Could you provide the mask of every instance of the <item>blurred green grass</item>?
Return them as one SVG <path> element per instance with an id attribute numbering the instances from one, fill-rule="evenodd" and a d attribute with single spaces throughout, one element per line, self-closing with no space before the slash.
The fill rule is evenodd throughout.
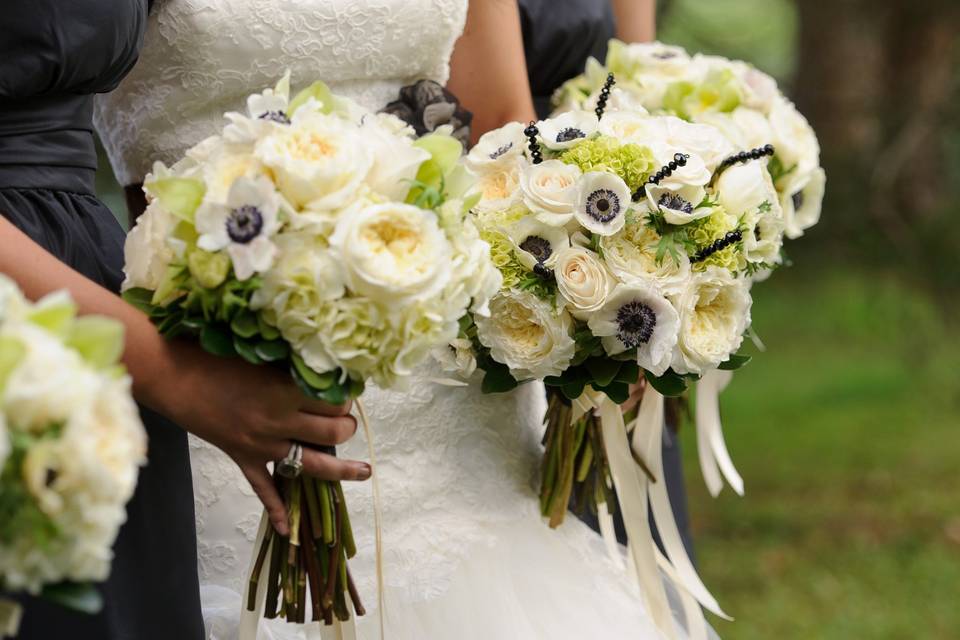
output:
<path id="1" fill-rule="evenodd" d="M 699 562 L 704 579 L 736 622 L 714 621 L 724 640 L 797 639 L 954 639 L 960 637 L 960 475 L 957 468 L 960 457 L 960 346 L 940 294 L 918 288 L 905 273 L 823 260 L 818 263 L 811 252 L 754 289 L 754 326 L 768 348 L 738 374 L 721 399 L 728 446 L 746 484 L 746 497 L 738 498 L 728 487 L 715 501 L 705 491 L 697 462 L 693 428 L 683 429 L 691 512 Z"/>

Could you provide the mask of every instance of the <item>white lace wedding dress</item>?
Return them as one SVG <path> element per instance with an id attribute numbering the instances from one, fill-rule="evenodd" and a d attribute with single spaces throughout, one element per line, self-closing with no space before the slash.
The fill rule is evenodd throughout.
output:
<path id="1" fill-rule="evenodd" d="M 554 532 L 540 520 L 534 488 L 546 395 L 541 384 L 529 384 L 508 395 L 482 396 L 478 384 L 458 389 L 429 382 L 442 373 L 426 368 L 415 377 L 408 393 L 396 393 L 370 388 L 363 397 L 372 421 L 382 494 L 387 635 L 394 640 L 626 639 L 660 637 L 625 570 L 609 558 L 599 537 L 574 518 Z M 222 113 L 241 109 L 245 95 L 271 85 L 290 68 L 294 88 L 322 78 L 335 90 L 374 110 L 395 98 L 400 87 L 422 78 L 446 81 L 449 55 L 465 21 L 466 0 L 156 0 L 140 62 L 117 91 L 99 100 L 95 120 L 119 180 L 124 184 L 140 183 L 155 159 L 172 164 L 189 147 L 223 127 Z M 192 446 L 201 585 L 208 638 L 234 640 L 240 615 L 242 587 L 260 517 L 260 505 L 236 466 L 220 451 L 194 438 Z M 378 638 L 371 487 L 369 482 L 345 486 L 360 552 L 351 564 L 369 613 L 357 623 L 360 638 Z M 261 624 L 260 637 L 282 639 L 320 638 L 319 626 L 297 626 L 275 621 Z M 366 444 L 361 434 L 339 451 L 345 458 L 366 459 Z"/>

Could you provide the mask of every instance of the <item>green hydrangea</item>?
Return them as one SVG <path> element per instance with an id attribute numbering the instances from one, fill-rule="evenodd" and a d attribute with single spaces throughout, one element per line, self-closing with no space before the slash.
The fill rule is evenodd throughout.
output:
<path id="1" fill-rule="evenodd" d="M 561 154 L 559 159 L 564 163 L 578 166 L 584 172 L 596 171 L 614 173 L 623 179 L 632 192 L 637 190 L 656 169 L 653 155 L 649 148 L 634 143 L 620 144 L 616 139 L 609 136 L 600 136 L 595 138 L 582 141 Z"/>
<path id="2" fill-rule="evenodd" d="M 668 86 L 663 99 L 664 109 L 686 120 L 691 120 L 695 115 L 706 112 L 732 112 L 741 102 L 740 90 L 736 78 L 729 69 L 715 70 L 709 72 L 703 82 L 696 84 L 686 81 L 674 82 Z"/>
<path id="3" fill-rule="evenodd" d="M 717 206 L 711 215 L 689 223 L 686 226 L 688 237 L 696 246 L 696 252 L 704 249 L 723 237 L 729 232 L 737 229 L 737 221 L 735 217 L 728 214 L 724 208 Z M 718 266 L 736 272 L 743 268 L 745 263 L 742 247 L 742 242 L 736 242 L 700 261 L 696 262 L 692 265 L 695 271 L 703 271 L 709 266 Z"/>
<path id="4" fill-rule="evenodd" d="M 479 214 L 477 220 L 481 238 L 491 246 L 491 257 L 494 264 L 503 275 L 503 288 L 514 288 L 528 276 L 529 272 L 517 259 L 514 253 L 514 245 L 504 230 L 531 213 L 524 206 L 516 206 L 504 210 L 486 211 Z"/>

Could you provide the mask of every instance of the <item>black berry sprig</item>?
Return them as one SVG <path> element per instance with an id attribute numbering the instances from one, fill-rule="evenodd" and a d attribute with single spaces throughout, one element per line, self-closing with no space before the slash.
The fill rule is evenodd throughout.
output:
<path id="1" fill-rule="evenodd" d="M 539 132 L 535 122 L 531 121 L 524 131 L 525 136 L 529 139 L 529 143 L 528 147 L 531 153 L 533 164 L 540 164 L 543 159 L 540 145 L 537 139 Z"/>
<path id="2" fill-rule="evenodd" d="M 542 262 L 537 262 L 534 266 L 533 270 L 534 274 L 542 280 L 548 282 L 555 281 L 555 276 L 554 271 L 545 266 Z"/>
<path id="3" fill-rule="evenodd" d="M 714 254 L 742 240 L 743 234 L 742 230 L 738 229 L 727 233 L 723 237 L 716 240 L 711 244 L 699 250 L 691 259 L 691 263 L 698 263 L 705 260 Z"/>
<path id="4" fill-rule="evenodd" d="M 640 200 L 645 197 L 647 186 L 659 184 L 662 180 L 671 175 L 678 168 L 686 165 L 689 154 L 675 153 L 674 159 L 664 166 L 659 169 L 656 173 L 649 176 L 646 184 L 640 186 L 634 194 L 632 198 L 635 202 Z"/>
<path id="5" fill-rule="evenodd" d="M 609 73 L 603 86 L 600 95 L 598 99 L 597 106 L 595 110 L 598 120 L 601 119 L 605 110 L 607 102 L 609 98 L 611 89 L 616 81 L 613 73 Z"/>
<path id="6" fill-rule="evenodd" d="M 718 175 L 726 169 L 735 164 L 759 159 L 765 156 L 773 156 L 775 152 L 773 144 L 767 144 L 750 150 L 740 152 L 723 160 L 718 166 L 715 175 Z"/>

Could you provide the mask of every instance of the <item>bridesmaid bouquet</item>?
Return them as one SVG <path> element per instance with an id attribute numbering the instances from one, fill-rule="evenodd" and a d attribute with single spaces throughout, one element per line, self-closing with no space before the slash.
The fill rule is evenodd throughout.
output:
<path id="1" fill-rule="evenodd" d="M 610 94 L 611 105 L 644 108 L 653 114 L 670 114 L 689 122 L 713 125 L 738 149 L 756 148 L 771 143 L 776 151 L 767 164 L 782 214 L 783 234 L 792 239 L 799 237 L 819 220 L 825 185 L 825 174 L 820 165 L 818 140 L 811 126 L 779 89 L 774 79 L 745 62 L 700 54 L 691 55 L 682 48 L 655 42 L 631 44 L 611 40 L 605 66 L 590 58 L 583 74 L 567 82 L 553 97 L 559 111 L 595 107 L 602 94 L 605 80 L 609 73 L 615 74 L 618 88 Z M 722 489 L 721 471 L 736 492 L 743 495 L 743 482 L 733 465 L 724 442 L 719 417 L 718 394 L 731 378 L 730 374 L 709 373 L 698 383 L 696 417 L 701 466 L 709 491 L 716 496 Z M 754 276 L 758 280 L 767 275 L 765 268 Z"/>
<path id="2" fill-rule="evenodd" d="M 100 610 L 100 595 L 90 583 L 105 580 L 109 572 L 113 543 L 126 516 L 125 507 L 135 488 L 139 467 L 145 462 L 146 434 L 130 392 L 130 379 L 118 361 L 123 349 L 123 325 L 106 318 L 93 316 L 77 317 L 74 303 L 66 293 L 55 293 L 34 304 L 25 299 L 13 282 L 0 275 L 0 591 L 27 592 L 85 612 Z M 18 607 L 0 599 L 0 636 L 16 634 Z"/>
<path id="3" fill-rule="evenodd" d="M 771 143 L 777 151 L 767 164 L 778 193 L 787 238 L 797 238 L 818 222 L 825 188 L 825 174 L 820 165 L 817 136 L 807 121 L 779 89 L 775 80 L 746 62 L 701 54 L 690 55 L 683 48 L 655 42 L 627 44 L 611 39 L 605 65 L 592 58 L 587 63 L 585 73 L 565 83 L 553 98 L 560 111 L 595 107 L 608 73 L 616 74 L 618 88 L 613 95 L 614 101 L 646 109 L 652 113 L 674 115 L 687 121 L 710 124 L 716 127 L 738 148 L 752 148 Z"/>
<path id="4" fill-rule="evenodd" d="M 487 299 L 499 288 L 500 275 L 490 264 L 488 249 L 467 212 L 472 204 L 463 197 L 471 182 L 459 162 L 463 146 L 443 130 L 416 139 L 413 130 L 393 115 L 368 113 L 318 82 L 289 99 L 289 74 L 276 87 L 249 97 L 247 114 L 228 113 L 225 130 L 190 149 L 185 158 L 169 168 L 158 163 L 144 184 L 150 205 L 127 239 L 125 297 L 147 311 L 166 337 L 191 336 L 213 354 L 283 368 L 308 396 L 337 405 L 360 395 L 368 379 L 385 388 L 399 383 L 433 351 L 454 339 L 468 310 L 483 316 Z M 291 535 L 284 539 L 266 530 L 251 576 L 248 610 L 255 610 L 258 588 L 266 587 L 265 617 L 285 616 L 291 622 L 305 622 L 307 593 L 311 596 L 312 620 L 348 620 L 347 594 L 359 616 L 364 613 L 345 562 L 356 552 L 340 483 L 275 474 L 289 507 Z"/>
<path id="5" fill-rule="evenodd" d="M 688 382 L 717 369 L 737 369 L 749 359 L 737 353 L 750 322 L 752 279 L 779 266 L 786 219 L 768 166 L 776 151 L 770 143 L 740 149 L 714 126 L 629 108 L 613 110 L 613 75 L 609 75 L 594 111 L 572 111 L 526 126 L 515 122 L 485 135 L 464 160 L 477 179 L 482 200 L 472 209 L 482 238 L 487 241 L 504 285 L 491 301 L 489 316 L 474 316 L 453 345 L 448 362 L 482 369 L 485 392 L 504 392 L 527 380 L 543 379 L 549 394 L 540 508 L 552 528 L 562 524 L 571 499 L 597 513 L 609 532 L 614 485 L 623 511 L 634 559 L 651 609 L 667 629 L 670 623 L 647 519 L 648 497 L 677 579 L 704 606 L 723 616 L 716 602 L 701 583 L 681 544 L 662 479 L 661 442 L 664 397 L 683 394 Z M 620 409 L 637 381 L 647 385 L 637 419 L 626 426 Z"/>

